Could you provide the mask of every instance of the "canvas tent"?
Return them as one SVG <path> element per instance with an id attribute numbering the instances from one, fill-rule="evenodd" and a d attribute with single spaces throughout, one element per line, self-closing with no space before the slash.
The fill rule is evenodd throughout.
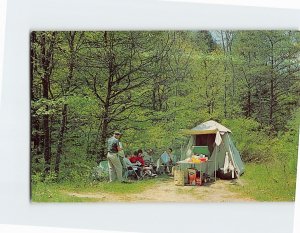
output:
<path id="1" fill-rule="evenodd" d="M 215 171 L 222 170 L 227 166 L 231 166 L 233 172 L 234 170 L 235 177 L 237 177 L 244 173 L 245 168 L 240 155 L 231 138 L 231 130 L 220 124 L 216 122 L 211 120 L 203 123 L 195 127 L 190 130 L 185 131 L 186 134 L 190 135 L 190 139 L 188 144 L 185 150 L 182 155 L 182 160 L 192 155 L 193 146 L 208 146 L 209 156 L 208 154 L 209 161 L 207 171 L 208 175 L 213 176 L 215 173 Z"/>

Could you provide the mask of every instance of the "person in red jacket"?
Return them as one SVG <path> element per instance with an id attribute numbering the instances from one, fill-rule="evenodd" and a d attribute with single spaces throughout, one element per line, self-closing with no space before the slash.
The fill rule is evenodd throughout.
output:
<path id="1" fill-rule="evenodd" d="M 136 150 L 133 154 L 134 155 L 131 155 L 129 159 L 131 163 L 136 165 L 139 169 L 138 170 L 138 175 L 141 176 L 142 176 L 142 172 L 143 168 L 141 159 L 139 158 L 138 153 Z"/>
<path id="2" fill-rule="evenodd" d="M 138 160 L 138 152 L 136 151 L 132 154 L 134 155 L 131 155 L 129 159 L 131 163 L 135 164 Z"/>
<path id="3" fill-rule="evenodd" d="M 140 165 L 144 167 L 145 166 L 145 162 L 143 158 L 143 152 L 140 148 L 137 152 L 137 161 L 138 161 L 142 164 Z"/>

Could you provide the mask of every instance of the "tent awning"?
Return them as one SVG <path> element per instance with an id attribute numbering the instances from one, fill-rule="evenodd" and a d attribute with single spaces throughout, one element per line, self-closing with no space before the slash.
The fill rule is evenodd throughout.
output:
<path id="1" fill-rule="evenodd" d="M 204 130 L 206 131 L 202 130 L 184 130 L 183 133 L 185 134 L 192 135 L 207 134 L 213 134 L 218 132 L 218 130 L 216 129 L 212 130 Z"/>
<path id="2" fill-rule="evenodd" d="M 220 124 L 214 121 L 210 120 L 210 121 L 205 122 L 189 130 L 184 130 L 183 132 L 186 134 L 192 135 L 207 134 L 211 134 L 219 132 L 230 132 L 231 134 L 231 130 Z"/>

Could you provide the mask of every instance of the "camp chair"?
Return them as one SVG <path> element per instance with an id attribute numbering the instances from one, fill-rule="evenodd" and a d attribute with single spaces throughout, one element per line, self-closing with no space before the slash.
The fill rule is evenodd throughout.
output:
<path id="1" fill-rule="evenodd" d="M 128 179 L 128 177 L 133 177 L 137 179 L 138 180 L 142 179 L 143 177 L 144 176 L 139 176 L 134 168 L 135 167 L 125 167 L 124 170 L 124 179 Z"/>
<path id="2" fill-rule="evenodd" d="M 108 167 L 108 162 L 106 161 L 101 161 L 98 166 L 94 167 L 91 172 L 91 179 L 94 180 L 99 180 L 97 181 L 105 179 L 108 177 L 109 170 Z"/>
<path id="3" fill-rule="evenodd" d="M 124 163 L 123 159 L 120 159 L 123 169 L 123 175 L 124 179 L 126 179 L 127 181 L 128 177 L 133 177 L 138 179 L 138 180 L 142 178 L 142 177 L 138 175 L 134 168 L 135 167 L 127 167 Z"/>
<path id="4" fill-rule="evenodd" d="M 162 168 L 163 169 L 162 163 L 160 157 L 158 160 L 157 158 L 156 165 L 156 170 L 157 174 L 162 174 L 163 172 Z"/>
<path id="5" fill-rule="evenodd" d="M 150 165 L 146 165 L 143 167 L 142 174 L 142 178 L 147 178 L 145 177 L 153 178 L 157 176 L 157 174 L 156 174 L 153 166 L 149 164 Z"/>
<path id="6" fill-rule="evenodd" d="M 173 167 L 162 163 L 162 160 L 159 158 L 156 163 L 156 172 L 159 174 L 161 174 L 165 173 L 165 170 L 168 169 L 170 173 L 171 171 L 171 167 Z"/>
<path id="7" fill-rule="evenodd" d="M 108 173 L 109 172 L 108 161 L 106 160 L 102 161 L 101 161 L 98 167 L 100 168 L 101 172 L 106 173 Z"/>

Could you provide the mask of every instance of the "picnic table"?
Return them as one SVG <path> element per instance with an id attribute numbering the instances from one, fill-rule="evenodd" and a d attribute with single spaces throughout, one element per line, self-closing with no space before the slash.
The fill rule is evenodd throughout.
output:
<path id="1" fill-rule="evenodd" d="M 207 173 L 208 169 L 208 165 L 209 161 L 204 161 L 199 163 L 184 161 L 186 160 L 181 160 L 183 161 L 179 161 L 175 164 L 182 170 L 190 168 L 194 168 L 199 171 L 203 173 Z"/>
<path id="2" fill-rule="evenodd" d="M 191 168 L 195 169 L 200 172 L 200 179 L 202 179 L 204 173 L 206 174 L 205 177 L 209 177 L 210 176 L 209 171 L 209 166 L 214 166 L 213 161 L 209 160 L 199 162 L 195 162 L 184 160 L 180 161 L 179 160 L 176 164 L 178 170 L 182 170 L 183 171 L 188 169 Z"/>

